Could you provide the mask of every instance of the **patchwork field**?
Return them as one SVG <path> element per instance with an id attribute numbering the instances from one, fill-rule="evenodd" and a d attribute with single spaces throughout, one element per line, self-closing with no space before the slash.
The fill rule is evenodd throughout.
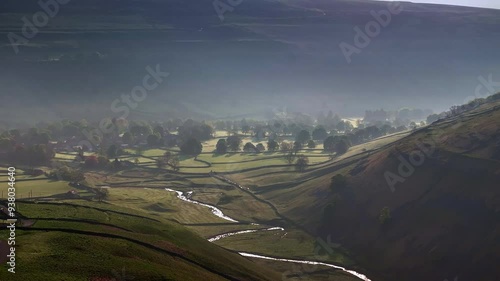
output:
<path id="1" fill-rule="evenodd" d="M 48 180 L 43 175 L 35 178 L 20 174 L 16 183 L 18 199 L 37 203 L 21 203 L 19 207 L 22 215 L 28 219 L 30 228 L 22 229 L 20 241 L 40 240 L 39 244 L 22 247 L 38 254 L 29 256 L 24 253 L 19 256 L 30 270 L 37 270 L 36 256 L 44 256 L 49 250 L 61 255 L 50 260 L 49 264 L 72 258 L 74 251 L 81 252 L 83 272 L 92 266 L 89 261 L 93 257 L 103 265 L 94 271 L 92 276 L 111 276 L 113 272 L 103 272 L 103 268 L 125 268 L 134 276 L 147 276 L 153 280 L 161 275 L 175 278 L 179 272 L 172 272 L 167 269 L 155 270 L 170 262 L 168 258 L 158 262 L 154 260 L 166 253 L 153 253 L 141 263 L 132 266 L 128 255 L 121 254 L 119 250 L 109 250 L 114 256 L 106 261 L 92 254 L 99 247 L 107 249 L 120 247 L 146 254 L 157 249 L 143 248 L 143 243 L 185 254 L 189 258 L 197 256 L 206 264 L 202 253 L 185 253 L 186 249 L 194 246 L 187 237 L 195 235 L 204 241 L 217 235 L 242 231 L 256 231 L 229 236 L 215 241 L 211 244 L 219 249 L 248 252 L 274 257 L 322 261 L 357 269 L 356 264 L 340 244 L 332 249 L 322 249 L 322 238 L 311 235 L 309 231 L 300 227 L 284 214 L 293 215 L 294 205 L 314 204 L 316 195 L 298 193 L 307 184 L 314 190 L 314 181 L 308 181 L 312 177 L 319 180 L 329 172 L 328 168 L 333 163 L 343 163 L 370 153 L 407 134 L 397 134 L 352 147 L 346 154 L 336 157 L 325 153 L 320 149 L 303 149 L 296 154 L 309 157 L 309 165 L 304 173 L 296 171 L 295 166 L 287 163 L 282 152 L 265 153 L 230 153 L 223 155 L 202 152 L 197 158 L 180 156 L 179 172 L 172 171 L 169 167 L 160 169 L 156 165 L 156 159 L 168 151 L 164 149 L 145 149 L 141 155 L 135 155 L 135 151 L 127 150 L 130 155 L 121 155 L 120 160 L 139 161 L 135 167 L 117 171 L 86 171 L 86 180 L 96 186 L 107 186 L 108 195 L 102 203 L 96 200 L 91 192 L 78 189 L 79 199 L 63 196 L 73 189 L 67 182 Z M 250 258 L 249 267 L 268 265 L 278 272 L 283 280 L 294 280 L 301 276 L 313 280 L 321 280 L 327 275 L 338 280 L 358 280 L 353 276 L 321 266 L 292 265 L 281 262 Z M 237 222 L 216 216 L 209 207 L 180 200 L 175 192 L 166 190 L 166 188 L 189 194 L 189 199 L 213 206 Z M 74 244 L 88 243 L 89 236 L 112 231 L 121 237 L 102 235 L 90 247 L 80 248 Z M 240 184 L 242 188 L 210 176 L 211 172 L 219 173 Z M 73 161 L 75 154 L 57 153 L 57 161 Z M 202 269 L 199 274 L 210 280 L 218 279 Z M 70 280 L 84 280 L 62 274 L 55 277 Z M 205 143 L 209 151 L 215 146 L 217 139 Z M 177 261 L 179 268 L 189 268 L 189 262 Z M 60 250 L 53 250 L 55 240 L 61 240 Z M 192 234 L 182 237 L 173 233 L 187 231 Z M 304 183 L 289 189 L 290 181 Z M 45 234 L 42 229 L 59 229 Z M 158 272 L 158 276 L 149 275 L 145 272 Z M 6 192 L 8 186 L 4 185 L 0 190 Z M 0 180 L 8 180 L 3 175 Z"/>

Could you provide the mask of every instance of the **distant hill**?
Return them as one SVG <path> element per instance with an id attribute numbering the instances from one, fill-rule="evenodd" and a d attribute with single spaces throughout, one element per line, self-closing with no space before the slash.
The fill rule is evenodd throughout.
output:
<path id="1" fill-rule="evenodd" d="M 375 18 L 370 13 L 387 10 L 388 2 L 370 1 L 244 0 L 220 20 L 211 0 L 180 1 L 168 0 L 121 1 L 107 0 L 72 1 L 60 7 L 59 11 L 16 55 L 7 36 L 11 32 L 21 35 L 24 15 L 29 19 L 40 9 L 36 1 L 4 0 L 0 7 L 0 59 L 4 62 L 0 67 L 1 97 L 8 97 L 13 109 L 1 113 L 19 121 L 31 118 L 20 113 L 19 107 L 28 108 L 33 112 L 32 120 L 83 117 L 87 115 L 97 118 L 114 114 L 110 109 L 112 102 L 141 82 L 147 65 L 159 65 L 172 75 L 149 95 L 132 114 L 132 118 L 155 119 L 184 114 L 199 118 L 213 118 L 273 109 L 286 105 L 292 110 L 307 112 L 330 109 L 343 115 L 357 115 L 370 108 L 411 106 L 439 110 L 451 103 L 457 103 L 474 94 L 478 76 L 493 75 L 495 82 L 500 76 L 496 46 L 500 45 L 499 26 L 500 11 L 494 10 L 402 2 L 403 12 L 392 16 L 390 24 L 348 63 L 339 47 L 342 42 L 354 44 L 355 26 L 362 28 Z"/>

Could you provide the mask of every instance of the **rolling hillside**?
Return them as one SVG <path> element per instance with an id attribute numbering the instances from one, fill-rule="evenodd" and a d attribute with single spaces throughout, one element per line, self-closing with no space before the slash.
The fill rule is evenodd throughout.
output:
<path id="1" fill-rule="evenodd" d="M 269 183 L 256 188 L 259 195 L 274 203 L 283 214 L 305 226 L 308 230 L 338 243 L 349 250 L 360 264 L 370 270 L 375 280 L 452 280 L 456 275 L 461 280 L 475 280 L 494 281 L 500 274 L 497 264 L 500 251 L 500 192 L 498 183 L 500 176 L 500 101 L 488 103 L 465 113 L 438 121 L 395 142 L 376 149 L 354 155 L 301 175 L 295 182 Z M 347 186 L 335 185 L 330 188 L 330 179 L 337 174 L 344 174 L 347 178 Z M 381 223 L 380 216 L 384 208 L 390 212 L 390 218 Z"/>
<path id="2" fill-rule="evenodd" d="M 178 224 L 168 220 L 152 218 L 145 212 L 114 206 L 110 204 L 89 203 L 85 201 L 77 201 L 73 203 L 57 203 L 29 202 L 17 204 L 22 219 L 16 226 L 16 274 L 9 273 L 5 264 L 0 272 L 0 280 L 79 280 L 83 281 L 146 280 L 278 280 L 280 275 L 272 270 L 213 244 L 209 242 Z M 8 230 L 2 229 L 0 233 L 2 237 L 8 237 Z"/>

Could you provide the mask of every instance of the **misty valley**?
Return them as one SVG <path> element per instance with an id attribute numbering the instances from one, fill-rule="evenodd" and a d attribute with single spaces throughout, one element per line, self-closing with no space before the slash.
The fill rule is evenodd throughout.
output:
<path id="1" fill-rule="evenodd" d="M 360 0 L 242 0 L 238 1 L 112 0 L 54 0 L 24 1 L 4 0 L 0 6 L 0 77 L 2 105 L 0 115 L 0 280 L 41 281 L 209 280 L 450 281 L 500 281 L 500 55 L 500 6 L 494 1 L 429 0 L 424 3 Z"/>

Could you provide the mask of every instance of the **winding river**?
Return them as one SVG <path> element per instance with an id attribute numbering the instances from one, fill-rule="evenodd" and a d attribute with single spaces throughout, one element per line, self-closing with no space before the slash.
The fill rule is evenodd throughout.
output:
<path id="1" fill-rule="evenodd" d="M 284 262 L 303 264 L 315 265 L 319 265 L 333 268 L 338 269 L 344 271 L 365 281 L 372 281 L 364 275 L 355 271 L 346 269 L 346 268 L 339 266 L 322 262 L 315 261 L 301 260 L 290 259 L 276 258 L 266 256 L 243 252 L 238 252 L 241 256 Z M 202 206 L 209 208 L 214 215 L 225 220 L 233 222 L 240 222 L 230 217 L 225 215 L 221 210 L 214 206 L 190 199 L 190 198 L 194 191 L 187 192 L 185 196 L 184 192 L 166 188 L 164 189 L 168 191 L 177 193 L 177 198 L 183 201 Z M 270 227 L 272 228 L 251 229 L 225 233 L 217 235 L 208 239 L 209 242 L 213 242 L 218 240 L 232 236 L 241 234 L 252 233 L 262 231 L 285 231 L 285 229 L 281 227 Z M 255 223 L 251 223 L 251 225 L 259 225 Z M 241 188 L 242 187 L 234 183 L 234 184 Z"/>

